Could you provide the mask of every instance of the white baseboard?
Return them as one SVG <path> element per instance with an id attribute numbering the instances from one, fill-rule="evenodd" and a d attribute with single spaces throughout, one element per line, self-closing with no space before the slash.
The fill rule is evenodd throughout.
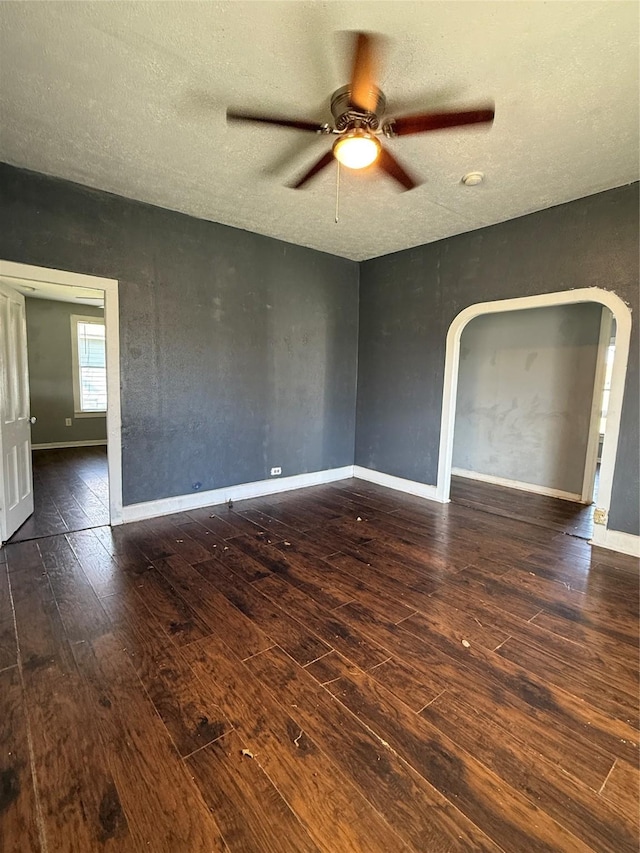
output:
<path id="1" fill-rule="evenodd" d="M 353 465 L 344 467 L 309 473 L 236 485 L 208 491 L 195 493 L 124 506 L 122 523 L 132 522 L 208 506 L 224 504 L 231 500 L 235 501 L 274 494 L 349 478 L 353 477 Z"/>
<path id="2" fill-rule="evenodd" d="M 630 534 L 620 531 L 610 530 L 601 525 L 594 525 L 593 535 L 591 541 L 592 545 L 615 551 L 632 556 L 640 558 L 640 536 Z"/>
<path id="3" fill-rule="evenodd" d="M 424 484 L 414 481 L 380 472 L 356 465 L 353 467 L 353 477 L 375 483 L 393 489 L 438 502 L 442 502 L 437 495 L 437 486 Z"/>
<path id="4" fill-rule="evenodd" d="M 452 475 L 515 489 L 575 502 L 582 503 L 582 495 L 577 493 L 572 493 L 547 487 L 476 472 L 453 467 L 451 471 Z"/>
<path id="5" fill-rule="evenodd" d="M 30 445 L 32 450 L 67 448 L 98 446 L 107 446 L 107 439 L 102 440 L 85 440 L 79 441 L 57 442 L 34 444 Z"/>

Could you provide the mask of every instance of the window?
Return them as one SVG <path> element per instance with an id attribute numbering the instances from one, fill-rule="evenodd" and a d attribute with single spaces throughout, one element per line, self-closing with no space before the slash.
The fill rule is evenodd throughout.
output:
<path id="1" fill-rule="evenodd" d="M 74 405 L 76 417 L 102 416 L 106 412 L 107 400 L 105 330 L 104 320 L 98 317 L 71 315 L 72 335 L 72 353 L 74 392 Z"/>

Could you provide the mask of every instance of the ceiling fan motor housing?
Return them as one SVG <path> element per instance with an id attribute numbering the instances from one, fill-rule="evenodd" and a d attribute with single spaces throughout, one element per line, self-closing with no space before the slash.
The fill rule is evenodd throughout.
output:
<path id="1" fill-rule="evenodd" d="M 375 95 L 377 100 L 375 110 L 373 112 L 360 109 L 352 103 L 350 85 L 345 85 L 334 92 L 331 98 L 331 111 L 335 119 L 336 130 L 341 131 L 355 127 L 361 127 L 374 131 L 378 129 L 380 122 L 380 118 L 384 113 L 386 105 L 386 99 L 381 90 L 376 87 L 371 87 L 371 92 Z"/>

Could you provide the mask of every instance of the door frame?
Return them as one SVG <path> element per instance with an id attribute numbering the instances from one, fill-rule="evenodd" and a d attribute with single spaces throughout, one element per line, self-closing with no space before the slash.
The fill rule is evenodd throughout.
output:
<path id="1" fill-rule="evenodd" d="M 476 317 L 486 314 L 588 302 L 595 302 L 605 306 L 611 311 L 616 322 L 616 348 L 613 366 L 607 427 L 603 444 L 597 509 L 603 510 L 603 523 L 594 524 L 593 544 L 605 543 L 616 459 L 631 334 L 631 311 L 621 298 L 609 291 L 593 287 L 473 304 L 456 315 L 447 333 L 436 500 L 448 502 L 450 498 L 450 489 L 461 336 L 466 325 Z"/>
<path id="2" fill-rule="evenodd" d="M 599 426 L 601 418 L 604 387 L 606 372 L 606 356 L 611 340 L 613 321 L 613 316 L 611 312 L 603 309 L 601 321 L 595 371 L 595 379 L 589 427 L 586 461 L 581 496 L 582 503 L 589 504 L 593 503 L 593 497 L 598 458 L 599 441 L 600 437 Z"/>
<path id="3" fill-rule="evenodd" d="M 122 489 L 122 452 L 121 427 L 119 306 L 118 280 L 8 261 L 0 260 L 0 275 L 16 279 L 24 279 L 26 285 L 30 281 L 41 281 L 75 287 L 103 290 L 105 295 L 104 311 L 106 332 L 107 390 L 108 398 L 106 415 L 110 525 L 122 524 L 123 518 Z"/>

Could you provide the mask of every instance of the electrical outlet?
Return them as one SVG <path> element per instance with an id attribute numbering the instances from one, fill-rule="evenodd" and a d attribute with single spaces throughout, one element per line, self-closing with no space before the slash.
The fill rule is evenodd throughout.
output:
<path id="1" fill-rule="evenodd" d="M 595 507 L 593 518 L 595 524 L 604 525 L 607 523 L 607 509 Z"/>
<path id="2" fill-rule="evenodd" d="M 272 467 L 270 473 L 271 476 L 278 476 L 282 474 L 282 470 L 281 467 Z"/>
<path id="3" fill-rule="evenodd" d="M 71 427 L 72 425 L 72 418 L 65 418 L 65 426 L 67 427 Z"/>

